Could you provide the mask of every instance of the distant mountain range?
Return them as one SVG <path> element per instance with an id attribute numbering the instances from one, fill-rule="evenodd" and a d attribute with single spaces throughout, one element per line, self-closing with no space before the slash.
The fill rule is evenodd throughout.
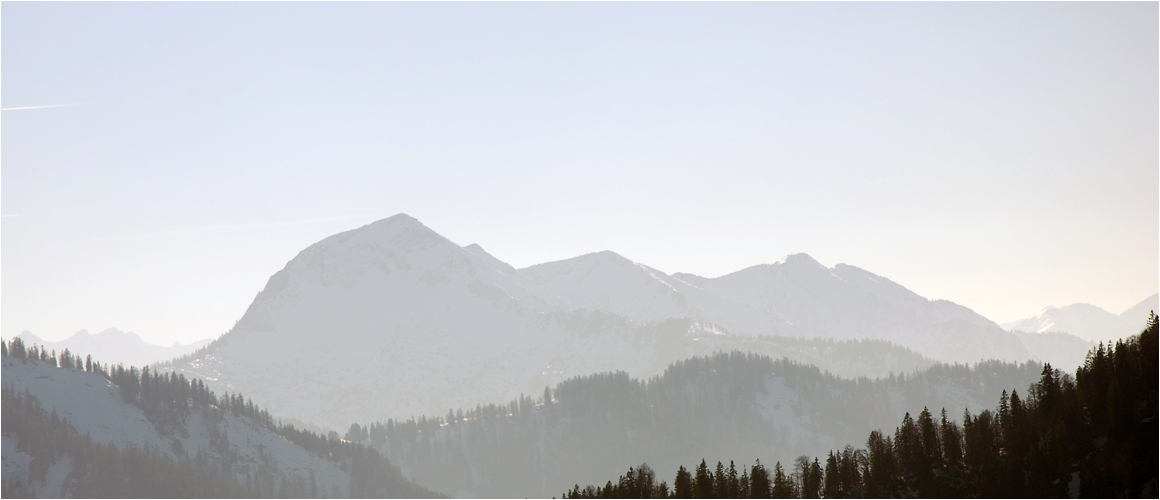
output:
<path id="1" fill-rule="evenodd" d="M 1154 294 L 1117 315 L 1091 304 L 1079 303 L 1066 306 L 1061 308 L 1052 306 L 1046 308 L 1033 317 L 1002 324 L 1006 330 L 1036 333 L 1057 332 L 1070 334 L 1089 342 L 1112 341 L 1140 333 L 1146 323 L 1149 312 L 1160 310 L 1160 294 Z"/>
<path id="2" fill-rule="evenodd" d="M 89 355 L 106 363 L 140 367 L 155 363 L 169 361 L 175 358 L 189 354 L 209 344 L 212 339 L 206 339 L 187 344 L 176 342 L 171 346 L 165 346 L 148 343 L 132 332 L 123 332 L 115 328 L 110 328 L 93 335 L 86 330 L 81 330 L 64 340 L 51 342 L 43 340 L 27 330 L 18 335 L 29 346 L 36 344 L 52 351 L 61 352 L 66 349 L 83 357 Z"/>
<path id="3" fill-rule="evenodd" d="M 302 251 L 269 281 L 234 328 L 209 346 L 170 365 L 174 370 L 209 381 L 218 390 L 241 391 L 268 406 L 273 412 L 332 428 L 345 428 L 349 423 L 441 413 L 448 408 L 510 400 L 579 375 L 620 369 L 638 378 L 658 375 L 669 363 L 718 349 L 752 351 L 813 363 L 828 359 L 823 345 L 806 342 L 875 339 L 895 345 L 859 362 L 865 372 L 841 374 L 877 376 L 924 367 L 935 361 L 964 363 L 988 359 L 1019 361 L 1037 358 L 1018 337 L 968 308 L 946 301 L 930 301 L 887 279 L 846 264 L 827 268 L 803 253 L 713 279 L 684 274 L 670 275 L 607 251 L 517 270 L 476 245 L 458 246 L 404 213 L 324 239 Z"/>

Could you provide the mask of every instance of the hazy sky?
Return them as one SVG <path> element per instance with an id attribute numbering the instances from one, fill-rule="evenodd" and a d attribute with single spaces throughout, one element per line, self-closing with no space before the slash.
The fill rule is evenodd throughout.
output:
<path id="1" fill-rule="evenodd" d="M 927 297 L 950 299 L 999 322 L 1034 315 L 1042 306 L 1089 302 L 1117 313 L 1158 290 L 1160 235 L 1157 3 L 856 3 L 433 4 L 363 3 L 4 3 L 2 7 L 2 70 L 2 332 L 6 338 L 27 329 L 49 340 L 115 326 L 161 344 L 215 336 L 230 328 L 269 277 L 304 247 L 329 235 L 405 211 L 458 244 L 476 243 L 517 267 L 608 249 L 665 271 L 716 276 L 804 251 L 828 266 L 843 262 L 883 275 Z"/>

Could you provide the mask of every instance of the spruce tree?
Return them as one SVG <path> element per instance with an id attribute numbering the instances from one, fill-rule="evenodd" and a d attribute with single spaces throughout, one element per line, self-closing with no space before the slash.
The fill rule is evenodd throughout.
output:
<path id="1" fill-rule="evenodd" d="M 713 476 L 714 486 L 713 490 L 714 498 L 728 498 L 728 478 L 721 461 L 718 461 Z"/>
<path id="2" fill-rule="evenodd" d="M 948 421 L 946 409 L 944 407 L 941 412 L 941 420 L 940 424 L 941 436 L 941 446 L 945 463 L 949 466 L 957 467 L 963 462 L 962 434 L 957 425 L 953 421 Z"/>
<path id="3" fill-rule="evenodd" d="M 822 491 L 822 485 L 824 478 L 823 470 L 819 463 L 817 458 L 815 458 L 809 469 L 809 473 L 804 482 L 802 489 L 802 498 L 820 498 Z"/>
<path id="4" fill-rule="evenodd" d="M 839 498 L 843 496 L 841 485 L 841 480 L 838 461 L 833 452 L 830 451 L 826 463 L 822 495 L 826 498 Z"/>
<path id="5" fill-rule="evenodd" d="M 942 454 L 940 444 L 940 431 L 927 407 L 924 407 L 918 418 L 918 424 L 921 436 L 923 458 L 926 468 L 933 467 L 938 467 L 942 458 Z"/>
<path id="6" fill-rule="evenodd" d="M 750 477 L 750 489 L 751 498 L 758 499 L 770 498 L 771 494 L 771 483 L 768 471 L 760 462 L 760 460 L 756 460 L 755 465 L 751 468 Z"/>
<path id="7" fill-rule="evenodd" d="M 706 461 L 703 459 L 700 465 L 696 468 L 694 486 L 694 498 L 712 498 L 714 492 L 714 488 L 712 475 L 708 468 Z"/>
<path id="8" fill-rule="evenodd" d="M 774 470 L 771 493 L 771 498 L 782 499 L 794 498 L 796 496 L 791 482 L 784 472 L 780 462 L 776 462 Z"/>
<path id="9" fill-rule="evenodd" d="M 680 466 L 674 479 L 673 488 L 673 497 L 681 499 L 688 499 L 694 497 L 693 479 L 692 476 L 684 466 Z"/>
<path id="10" fill-rule="evenodd" d="M 893 488 L 893 479 L 896 473 L 893 447 L 889 437 L 884 437 L 880 431 L 871 431 L 867 444 L 868 456 L 868 472 L 864 478 L 867 496 L 874 497 L 886 496 Z"/>
<path id="11" fill-rule="evenodd" d="M 909 413 L 906 413 L 901 424 L 896 430 L 894 440 L 895 454 L 899 461 L 899 472 L 910 481 L 914 480 L 919 473 L 927 467 L 922 442 L 921 432 Z"/>
<path id="12" fill-rule="evenodd" d="M 740 498 L 739 493 L 740 489 L 739 484 L 739 478 L 733 461 L 731 459 L 729 468 L 726 474 L 727 485 L 726 490 L 726 498 Z"/>
<path id="13" fill-rule="evenodd" d="M 753 498 L 750 489 L 750 478 L 747 470 L 743 466 L 741 476 L 739 479 L 739 485 L 738 498 Z"/>

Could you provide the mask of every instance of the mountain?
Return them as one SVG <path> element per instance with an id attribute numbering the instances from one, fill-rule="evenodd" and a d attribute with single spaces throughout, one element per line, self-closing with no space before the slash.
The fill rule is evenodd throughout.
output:
<path id="1" fill-rule="evenodd" d="M 440 413 L 449 408 L 509 400 L 579 375 L 618 370 L 640 377 L 659 375 L 671 362 L 720 349 L 735 349 L 801 360 L 851 376 L 879 376 L 930 366 L 932 360 L 963 362 L 984 359 L 1026 360 L 1031 357 L 1016 337 L 960 305 L 922 298 L 885 279 L 845 265 L 828 270 L 804 255 L 712 280 L 685 275 L 670 275 L 607 251 L 516 270 L 475 245 L 460 247 L 404 213 L 325 239 L 308 247 L 273 275 L 234 328 L 202 350 L 166 365 L 169 369 L 208 381 L 217 390 L 241 391 L 264 402 L 273 412 L 331 428 L 344 428 L 352 422 Z M 865 344 L 881 356 L 875 359 L 827 354 L 826 340 L 884 339 L 897 345 Z"/>
<path id="2" fill-rule="evenodd" d="M 29 345 L 40 345 L 51 351 L 62 352 L 66 349 L 83 357 L 89 355 L 108 363 L 130 366 L 144 366 L 155 363 L 167 361 L 193 352 L 209 344 L 212 339 L 206 339 L 188 344 L 176 342 L 170 347 L 147 343 L 134 332 L 123 332 L 115 328 L 110 328 L 93 335 L 86 330 L 81 330 L 64 340 L 52 342 L 46 341 L 27 331 L 17 335 Z"/>
<path id="3" fill-rule="evenodd" d="M 678 274 L 674 277 L 694 283 L 706 291 L 783 319 L 793 326 L 799 336 L 839 339 L 870 338 L 890 341 L 943 362 L 972 362 L 981 359 L 1025 360 L 1031 357 L 1019 340 L 991 321 L 965 307 L 943 300 L 928 300 L 889 280 L 853 266 L 839 264 L 829 269 L 805 254 L 795 254 L 773 264 L 758 265 L 714 279 Z"/>
<path id="4" fill-rule="evenodd" d="M 636 263 L 611 251 L 605 251 L 565 260 L 536 265 L 517 271 L 523 276 L 535 283 L 539 289 L 560 299 L 570 307 L 614 313 L 642 323 L 656 322 L 671 318 L 689 317 L 712 323 L 729 331 L 751 335 L 774 335 L 801 336 L 798 330 L 777 316 L 722 297 L 697 286 L 642 264 Z"/>
<path id="5" fill-rule="evenodd" d="M 1035 359 L 1051 364 L 1053 368 L 1058 368 L 1074 372 L 1074 368 L 1083 364 L 1089 351 L 1096 346 L 1095 342 L 1088 341 L 1067 333 L 1048 332 L 1038 333 L 1033 333 L 1014 331 L 1015 334 Z"/>
<path id="6" fill-rule="evenodd" d="M 1154 294 L 1134 306 L 1117 315 L 1091 304 L 1077 303 L 1060 308 L 1052 306 L 1047 307 L 1035 316 L 1000 325 L 1007 330 L 1033 333 L 1056 332 L 1064 332 L 1091 342 L 1112 341 L 1139 333 L 1147 321 L 1149 312 L 1160 310 L 1160 294 Z"/>
<path id="7" fill-rule="evenodd" d="M 1160 310 L 1160 294 L 1154 294 L 1124 311 L 1119 315 L 1121 319 L 1129 324 L 1135 326 L 1135 330 L 1130 335 L 1136 335 L 1142 327 L 1140 325 L 1146 324 L 1150 314 Z"/>
<path id="8" fill-rule="evenodd" d="M 570 379 L 556 386 L 547 398 L 523 397 L 505 404 L 462 409 L 443 417 L 373 423 L 347 435 L 379 449 L 419 483 L 459 497 L 494 498 L 545 498 L 579 485 L 597 482 L 644 461 L 659 471 L 674 471 L 680 464 L 733 459 L 752 464 L 756 458 L 771 467 L 777 460 L 787 467 L 800 455 L 818 456 L 848 444 L 863 445 L 870 430 L 892 430 L 908 411 L 914 418 L 927 405 L 936 417 L 944 407 L 950 420 L 959 420 L 966 408 L 974 412 L 994 406 L 1004 389 L 1028 396 L 1027 386 L 1038 379 L 1042 365 L 987 362 L 974 367 L 939 365 L 898 376 L 874 380 L 839 378 L 804 364 L 735 352 L 690 358 L 670 365 L 662 376 L 647 380 L 633 379 L 623 372 L 598 374 Z"/>
<path id="9" fill-rule="evenodd" d="M 354 446 L 334 443 L 325 450 L 311 451 L 276 431 L 269 415 L 255 410 L 250 400 L 248 409 L 240 399 L 230 400 L 235 408 L 227 408 L 209 393 L 195 390 L 199 386 L 162 377 L 131 376 L 133 381 L 141 380 L 137 391 L 127 392 L 101 372 L 55 366 L 45 361 L 6 355 L 1 360 L 4 391 L 3 474 L 5 496 L 64 497 L 144 496 L 161 497 L 191 496 L 210 485 L 190 483 L 209 478 L 235 486 L 224 496 L 307 496 L 348 497 L 361 494 L 376 497 L 425 497 L 433 494 L 407 481 L 384 460 L 342 452 Z M 376 463 L 380 465 L 369 480 L 352 472 Z M 168 399 L 168 390 L 177 390 L 186 395 Z M 145 485 L 126 485 L 132 478 L 141 483 L 143 474 Z M 302 443 L 307 434 L 291 432 Z M 169 474 L 174 476 L 148 478 L 149 474 Z M 123 372 L 112 377 L 128 380 Z"/>
<path id="10" fill-rule="evenodd" d="M 274 275 L 232 331 L 213 342 L 202 354 L 172 365 L 178 371 L 209 380 L 224 390 L 240 390 L 260 399 L 275 412 L 333 428 L 344 428 L 352 421 L 440 413 L 450 407 L 509 399 L 523 393 L 538 393 L 543 387 L 580 373 L 616 369 L 644 371 L 656 363 L 661 370 L 667 361 L 639 355 L 657 346 L 658 336 L 639 332 L 641 326 L 622 317 L 567 309 L 558 299 L 538 292 L 537 285 L 478 249 L 466 249 L 451 242 L 406 215 L 397 216 L 330 237 L 308 247 Z"/>

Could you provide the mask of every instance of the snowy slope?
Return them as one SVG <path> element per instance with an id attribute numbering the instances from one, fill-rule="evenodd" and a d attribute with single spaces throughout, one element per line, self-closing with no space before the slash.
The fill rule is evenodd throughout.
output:
<path id="1" fill-rule="evenodd" d="M 1068 333 L 1085 340 L 1094 342 L 1114 340 L 1137 334 L 1144 328 L 1149 312 L 1160 309 L 1160 295 L 1154 294 L 1118 315 L 1090 304 L 1078 303 L 1060 308 L 1049 306 L 1035 316 L 1021 320 L 1003 324 L 1002 327 L 1012 331 L 1019 331 L 1033 333 L 1058 332 Z"/>
<path id="2" fill-rule="evenodd" d="M 134 332 L 123 332 L 115 328 L 110 328 L 96 334 L 91 334 L 86 330 L 80 330 L 65 340 L 53 342 L 48 342 L 27 331 L 17 335 L 29 346 L 36 344 L 51 351 L 62 352 L 66 349 L 75 354 L 83 356 L 91 355 L 96 359 L 115 365 L 120 364 L 127 366 L 144 366 L 154 363 L 167 361 L 193 352 L 209 344 L 212 339 L 207 339 L 187 344 L 176 342 L 170 347 L 147 343 Z"/>
<path id="3" fill-rule="evenodd" d="M 794 327 L 801 336 L 837 339 L 856 339 L 871 338 L 891 341 L 936 359 L 948 362 L 970 362 L 984 359 L 1025 360 L 1031 357 L 1018 339 L 987 319 L 965 307 L 946 301 L 926 299 L 889 280 L 853 266 L 842 264 L 827 268 L 805 254 L 795 254 L 776 263 L 755 266 L 718 278 L 710 279 L 680 274 L 680 278 L 697 284 L 705 290 L 782 318 Z"/>
<path id="4" fill-rule="evenodd" d="M 889 281 L 846 265 L 828 270 L 802 255 L 773 266 L 794 279 L 757 275 L 747 281 L 728 276 L 714 280 L 664 273 L 608 251 L 516 270 L 475 245 L 460 247 L 404 213 L 324 239 L 304 250 L 273 276 L 235 327 L 196 358 L 179 362 L 171 368 L 209 382 L 215 390 L 239 391 L 264 403 L 272 412 L 330 428 L 345 429 L 353 422 L 443 414 L 447 409 L 509 400 L 523 394 L 534 394 L 569 377 L 607 370 L 623 370 L 640 378 L 659 374 L 668 364 L 714 347 L 789 355 L 806 363 L 831 359 L 812 351 L 760 343 L 765 338 L 886 339 L 943 361 L 975 361 L 984 358 L 1019 360 L 1031 357 L 1015 337 L 962 306 L 922 298 Z M 876 375 L 924 365 L 904 353 L 852 364 L 867 371 L 848 375 Z"/>
<path id="5" fill-rule="evenodd" d="M 518 271 L 520 275 L 526 277 L 554 296 L 562 298 L 569 307 L 609 312 L 621 315 L 642 323 L 657 322 L 672 318 L 690 318 L 707 321 L 734 332 L 755 335 L 797 335 L 796 329 L 777 316 L 722 297 L 645 265 L 631 261 L 611 251 L 605 251 L 560 261 L 536 265 Z"/>
<path id="6" fill-rule="evenodd" d="M 178 458 L 204 456 L 210 463 L 228 466 L 239 477 L 254 474 L 265 464 L 289 477 L 308 477 L 312 470 L 320 491 L 347 494 L 350 478 L 336 463 L 319 458 L 249 419 L 224 411 L 215 418 L 204 412 L 193 413 L 181 425 L 187 433 L 162 434 L 139 407 L 125 402 L 116 386 L 98 374 L 54 367 L 42 362 L 4 357 L 2 364 L 3 383 L 19 392 L 29 391 L 46 411 L 55 412 L 82 434 L 86 434 L 96 443 L 112 443 L 119 447 L 133 446 Z M 7 482 L 28 476 L 28 461 L 13 437 L 4 435 L 4 477 Z M 31 484 L 38 496 L 60 496 L 64 477 L 69 471 L 67 456 L 59 459 L 59 470 L 55 475 L 52 468 L 43 482 Z M 210 436 L 216 433 L 230 436 L 225 447 Z"/>

